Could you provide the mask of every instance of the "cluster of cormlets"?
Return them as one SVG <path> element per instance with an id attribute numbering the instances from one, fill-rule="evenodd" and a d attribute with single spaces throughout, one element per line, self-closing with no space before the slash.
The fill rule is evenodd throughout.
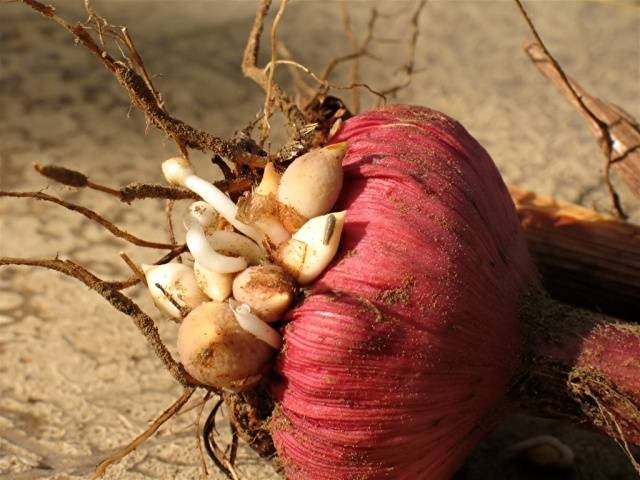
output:
<path id="1" fill-rule="evenodd" d="M 192 190 L 203 199 L 191 205 L 185 222 L 187 246 L 193 258 L 193 266 L 175 262 L 157 266 L 143 265 L 148 287 L 156 306 L 164 313 L 181 322 L 178 335 L 178 354 L 187 372 L 201 384 L 232 390 L 246 389 L 259 381 L 269 364 L 274 350 L 281 348 L 281 336 L 269 323 L 278 322 L 293 302 L 297 286 L 309 284 L 325 270 L 337 252 L 346 212 L 330 212 L 340 193 L 343 177 L 341 162 L 347 146 L 343 143 L 311 151 L 292 162 L 281 176 L 270 162 L 258 187 L 235 204 L 227 195 L 212 184 L 196 175 L 188 161 L 183 158 L 171 158 L 162 164 L 163 174 L 169 183 Z"/>

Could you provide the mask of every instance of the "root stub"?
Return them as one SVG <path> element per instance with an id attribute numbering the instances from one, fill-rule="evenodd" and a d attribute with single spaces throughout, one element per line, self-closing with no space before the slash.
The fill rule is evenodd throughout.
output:
<path id="1" fill-rule="evenodd" d="M 561 418 L 590 426 L 616 439 L 640 474 L 640 467 L 630 451 L 629 444 L 640 445 L 640 325 L 620 322 L 596 313 L 573 308 L 556 302 L 543 293 L 537 292 L 529 295 L 523 309 L 523 319 L 525 326 L 528 349 L 527 368 L 513 392 L 518 404 L 530 412 L 543 416 Z"/>
<path id="2" fill-rule="evenodd" d="M 592 422 L 598 428 L 604 431 L 610 436 L 623 443 L 640 444 L 640 397 L 637 392 L 622 391 L 620 387 L 615 381 L 592 368 L 575 368 L 569 376 L 568 388 L 574 398 L 580 405 L 582 411 Z"/>
<path id="3" fill-rule="evenodd" d="M 223 397 L 232 423 L 235 427 L 239 436 L 263 458 L 272 458 L 276 451 L 268 427 L 268 423 L 275 405 L 267 388 L 264 383 L 250 391 L 239 393 L 224 392 Z"/>

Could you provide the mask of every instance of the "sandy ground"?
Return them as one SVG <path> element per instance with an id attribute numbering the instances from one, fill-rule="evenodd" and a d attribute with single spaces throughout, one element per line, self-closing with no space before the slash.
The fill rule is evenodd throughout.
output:
<path id="1" fill-rule="evenodd" d="M 74 281 L 51 272 L 29 268 L 0 269 L 0 479 L 85 478 L 100 457 L 132 438 L 181 393 L 127 318 L 114 312 L 102 299 Z M 175 153 L 174 146 L 152 130 L 145 135 L 143 121 L 106 71 L 63 30 L 18 3 L 0 5 L 0 181 L 2 190 L 46 190 L 94 208 L 139 236 L 160 240 L 166 239 L 161 203 L 147 200 L 130 207 L 95 192 L 79 192 L 49 184 L 31 169 L 32 162 L 54 163 L 88 172 L 94 180 L 116 186 L 139 180 L 160 183 L 159 161 Z M 582 120 L 531 66 L 520 48 L 530 38 L 511 1 L 431 1 L 423 14 L 416 61 L 420 72 L 397 100 L 428 105 L 458 118 L 489 150 L 508 182 L 602 210 L 610 208 L 600 175 L 601 153 Z M 262 102 L 261 91 L 240 76 L 239 61 L 255 6 L 254 1 L 111 1 L 96 2 L 94 6 L 114 23 L 128 25 L 173 114 L 201 128 L 227 136 L 253 118 Z M 640 9 L 631 2 L 580 2 L 567 0 L 530 2 L 530 10 L 544 38 L 568 71 L 594 92 L 640 117 Z M 619 448 L 608 439 L 560 423 L 520 416 L 505 421 L 479 448 L 459 475 L 460 479 L 636 479 Z M 117 253 L 124 249 L 138 262 L 153 260 L 155 252 L 128 246 L 83 218 L 53 206 L 26 200 L 4 199 L 0 202 L 0 256 L 63 257 L 80 261 L 108 279 L 128 274 Z M 105 478 L 198 478 L 201 474 L 193 424 L 197 408 L 171 422 L 154 438 L 109 472 Z M 293 1 L 284 18 L 281 35 L 299 61 L 318 71 L 328 58 L 346 51 L 337 2 Z M 505 449 L 515 441 L 540 433 L 557 435 L 573 448 L 577 457 L 575 471 L 534 471 L 503 461 Z M 411 2 L 360 2 L 351 3 L 355 30 L 362 36 L 371 5 L 400 16 L 381 19 L 381 38 L 406 38 Z M 368 60 L 363 72 L 370 85 L 381 88 L 394 83 L 393 70 L 403 62 L 407 43 L 376 43 L 382 61 Z M 238 457 L 244 479 L 276 478 L 274 473 L 244 448 Z M 62 16 L 81 19 L 80 0 L 55 2 Z M 155 311 L 142 290 L 133 289 L 134 298 L 149 312 Z M 171 346 L 175 337 L 175 327 L 160 320 L 161 331 Z M 640 212 L 622 186 L 623 198 L 637 222 Z M 205 156 L 196 156 L 203 172 L 209 172 Z"/>

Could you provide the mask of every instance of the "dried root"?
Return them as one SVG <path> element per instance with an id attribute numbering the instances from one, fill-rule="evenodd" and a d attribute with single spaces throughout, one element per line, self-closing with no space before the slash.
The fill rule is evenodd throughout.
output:
<path id="1" fill-rule="evenodd" d="M 352 85 L 360 84 L 360 79 L 359 75 L 360 67 L 360 58 L 366 56 L 374 55 L 369 51 L 369 47 L 373 39 L 375 25 L 379 17 L 377 8 L 372 8 L 366 31 L 364 38 L 359 45 L 357 41 L 352 29 L 347 3 L 341 3 L 341 13 L 343 21 L 343 29 L 352 49 L 351 53 L 338 57 L 334 57 L 327 63 L 320 76 L 321 81 L 326 82 L 331 74 L 338 65 L 345 62 L 351 62 L 350 81 Z M 352 111 L 356 113 L 360 111 L 360 101 L 359 92 L 355 87 L 352 91 Z"/>
<path id="2" fill-rule="evenodd" d="M 171 243 L 174 247 L 177 245 L 174 228 L 172 215 L 175 204 L 175 200 L 170 199 L 165 201 L 165 215 L 167 231 L 168 236 Z M 179 256 L 177 260 L 181 262 L 181 258 Z"/>
<path id="3" fill-rule="evenodd" d="M 302 99 L 309 99 L 316 95 L 317 91 L 315 87 L 308 82 L 304 77 L 301 72 L 306 73 L 310 75 L 310 71 L 304 66 L 293 60 L 293 56 L 291 52 L 283 41 L 279 39 L 277 46 L 279 55 L 283 57 L 284 59 L 283 64 L 288 65 L 293 81 L 293 85 L 295 92 L 296 105 L 300 108 L 305 103 Z M 284 63 L 284 61 L 291 63 Z"/>
<path id="4" fill-rule="evenodd" d="M 242 66 L 242 71 L 244 75 L 252 80 L 265 90 L 267 97 L 264 104 L 269 106 L 265 108 L 265 117 L 269 117 L 267 112 L 274 108 L 280 110 L 286 117 L 289 121 L 290 125 L 296 130 L 307 123 L 306 116 L 281 88 L 273 82 L 272 73 L 268 75 L 264 69 L 258 67 L 257 63 L 260 44 L 260 38 L 264 29 L 264 23 L 271 4 L 271 0 L 262 0 L 260 5 L 257 10 L 253 25 L 248 38 L 243 57 Z M 274 22 L 272 33 L 272 39 L 275 39 L 277 28 L 277 22 Z M 282 13 L 286 7 L 286 1 L 281 6 Z M 275 44 L 272 49 L 272 58 L 275 54 Z"/>
<path id="5" fill-rule="evenodd" d="M 208 478 L 208 473 L 207 464 L 205 459 L 204 452 L 201 440 L 202 440 L 202 435 L 201 420 L 206 404 L 211 396 L 211 392 L 207 391 L 204 396 L 201 403 L 196 419 L 196 428 L 195 428 L 197 448 L 198 448 L 200 455 L 201 462 L 201 466 L 204 476 L 204 478 Z"/>
<path id="6" fill-rule="evenodd" d="M 325 134 L 306 137 L 300 135 L 274 156 L 276 161 L 287 161 L 292 159 L 291 150 L 298 156 L 312 145 L 316 145 L 321 137 L 326 140 L 329 128 L 325 130 L 322 126 L 329 118 L 321 114 L 319 109 L 327 98 L 333 99 L 330 95 L 331 90 L 352 91 L 353 109 L 356 113 L 360 108 L 359 90 L 364 89 L 376 97 L 379 105 L 387 102 L 387 95 L 394 95 L 409 85 L 415 72 L 415 53 L 419 31 L 418 22 L 427 0 L 421 0 L 411 18 L 412 32 L 410 36 L 408 58 L 406 62 L 399 70 L 405 72 L 406 78 L 400 83 L 380 91 L 359 80 L 359 59 L 365 56 L 376 58 L 370 47 L 374 38 L 374 28 L 380 14 L 373 8 L 363 41 L 359 45 L 353 33 L 346 5 L 342 5 L 343 22 L 346 34 L 353 49 L 350 53 L 330 60 L 319 76 L 307 67 L 294 60 L 286 47 L 277 41 L 277 27 L 287 5 L 287 0 L 281 3 L 271 28 L 271 61 L 262 69 L 257 66 L 257 59 L 262 31 L 271 1 L 263 0 L 257 12 L 245 51 L 242 67 L 244 75 L 252 79 L 264 89 L 266 94 L 262 123 L 260 145 L 265 143 L 270 127 L 268 119 L 274 110 L 279 110 L 285 115 L 294 133 L 315 128 Z M 276 65 L 287 65 L 293 73 L 294 82 L 299 92 L 312 97 L 305 106 L 301 109 L 297 103 L 291 100 L 275 82 L 273 77 Z M 333 83 L 327 80 L 337 66 L 346 62 L 352 62 L 352 66 L 349 84 L 343 85 Z M 312 87 L 299 74 L 300 70 L 316 82 L 316 86 Z M 283 52 L 286 59 L 277 59 L 278 50 Z"/>
<path id="7" fill-rule="evenodd" d="M 617 107 L 602 101 L 590 95 L 579 85 L 568 77 L 560 65 L 547 48 L 520 0 L 514 0 L 536 41 L 525 49 L 532 62 L 542 73 L 556 85 L 567 99 L 575 106 L 592 128 L 604 155 L 604 181 L 609 192 L 614 210 L 620 218 L 626 219 L 627 215 L 622 206 L 619 195 L 610 178 L 611 169 L 615 168 L 636 195 L 640 197 L 640 127 L 637 121 Z"/>
<path id="8" fill-rule="evenodd" d="M 585 368 L 580 368 L 572 371 L 569 377 L 568 384 L 574 397 L 580 404 L 583 412 L 593 423 L 604 431 L 618 443 L 635 469 L 640 475 L 640 465 L 630 450 L 629 443 L 623 431 L 622 423 L 626 424 L 624 430 L 633 430 L 640 431 L 640 405 L 634 399 L 624 392 L 620 392 L 616 385 L 602 375 Z"/>
<path id="9" fill-rule="evenodd" d="M 265 93 L 265 101 L 263 119 L 261 131 L 260 143 L 262 146 L 268 137 L 270 129 L 269 118 L 271 116 L 272 100 L 272 92 L 274 85 L 274 76 L 276 67 L 277 47 L 277 30 L 281 19 L 288 3 L 288 0 L 282 0 L 272 25 L 271 32 L 271 61 L 265 70 L 268 70 Z"/>
<path id="10" fill-rule="evenodd" d="M 62 206 L 67 209 L 79 213 L 100 225 L 117 237 L 127 241 L 134 245 L 147 248 L 173 250 L 177 247 L 175 243 L 170 244 L 158 242 L 151 242 L 135 236 L 118 227 L 100 215 L 90 209 L 58 198 L 41 192 L 12 192 L 0 191 L 0 197 L 31 198 L 56 204 Z"/>
<path id="11" fill-rule="evenodd" d="M 147 440 L 165 423 L 178 413 L 196 390 L 192 386 L 184 389 L 182 395 L 156 419 L 152 423 L 144 432 L 139 435 L 128 444 L 103 460 L 97 465 L 91 479 L 94 480 L 101 478 L 106 472 L 107 468 L 111 465 L 120 461 L 135 450 L 139 446 Z"/>
<path id="12" fill-rule="evenodd" d="M 89 21 L 94 24 L 98 33 L 98 42 L 93 38 L 89 27 L 82 24 L 71 25 L 55 13 L 55 7 L 32 0 L 21 0 L 25 4 L 70 32 L 78 43 L 86 48 L 98 58 L 105 68 L 113 74 L 118 82 L 126 91 L 133 105 L 143 112 L 148 123 L 158 128 L 175 141 L 180 151 L 184 156 L 188 156 L 187 148 L 192 148 L 221 155 L 237 162 L 247 162 L 254 156 L 248 153 L 235 144 L 206 132 L 195 128 L 168 114 L 159 94 L 155 91 L 141 59 L 125 27 L 119 27 L 120 34 L 113 33 L 119 29 L 111 25 L 103 18 L 96 15 L 91 8 L 89 1 L 84 4 L 88 5 Z M 114 35 L 125 43 L 133 59 L 125 55 L 123 61 L 116 60 L 105 48 L 107 34 Z"/>
<path id="13" fill-rule="evenodd" d="M 239 480 L 238 475 L 233 464 L 235 459 L 237 447 L 237 437 L 233 434 L 229 458 L 227 457 L 217 444 L 215 440 L 215 422 L 216 416 L 223 402 L 221 397 L 217 402 L 211 411 L 207 419 L 203 428 L 203 438 L 206 452 L 221 472 L 228 478 L 232 480 Z"/>
<path id="14" fill-rule="evenodd" d="M 399 83 L 382 91 L 382 95 L 395 95 L 401 90 L 409 86 L 415 72 L 415 56 L 417 43 L 420 31 L 419 24 L 419 20 L 422 12 L 428 0 L 421 0 L 410 20 L 411 28 L 411 32 L 406 63 L 399 67 L 398 71 L 404 73 L 404 79 Z"/>
<path id="15" fill-rule="evenodd" d="M 249 391 L 238 393 L 224 392 L 223 397 L 230 419 L 230 421 L 240 438 L 246 442 L 252 449 L 262 457 L 269 459 L 273 458 L 276 452 L 269 430 L 269 423 L 274 404 L 268 389 L 263 383 Z"/>
<path id="16" fill-rule="evenodd" d="M 409 86 L 416 71 L 415 64 L 415 54 L 420 31 L 419 20 L 428 0 L 420 0 L 410 20 L 411 30 L 409 37 L 407 60 L 396 71 L 404 74 L 403 80 L 384 89 L 374 89 L 360 81 L 360 60 L 364 57 L 379 59 L 373 52 L 371 46 L 374 41 L 382 41 L 384 40 L 375 36 L 375 27 L 378 20 L 381 16 L 377 9 L 373 8 L 369 19 L 364 37 L 361 43 L 358 42 L 351 26 L 351 22 L 346 3 L 341 4 L 341 10 L 345 35 L 351 46 L 352 52 L 342 56 L 333 58 L 328 62 L 320 76 L 323 88 L 322 93 L 327 94 L 331 89 L 338 90 L 351 90 L 352 96 L 352 110 L 357 114 L 361 108 L 361 102 L 358 89 L 363 88 L 376 96 L 378 105 L 384 104 L 389 96 L 394 96 L 399 92 Z M 346 86 L 339 86 L 328 83 L 328 79 L 337 66 L 346 62 L 351 62 L 350 79 L 350 84 Z"/>
<path id="17" fill-rule="evenodd" d="M 88 188 L 103 192 L 115 197 L 121 201 L 128 204 L 135 200 L 151 198 L 177 200 L 198 198 L 194 193 L 188 190 L 171 186 L 133 183 L 121 188 L 117 189 L 99 184 L 90 180 L 88 176 L 81 172 L 64 167 L 55 165 L 47 165 L 35 164 L 34 167 L 37 172 L 43 176 L 64 185 L 76 188 Z"/>
<path id="18" fill-rule="evenodd" d="M 175 361 L 160 337 L 158 330 L 153 320 L 131 299 L 122 293 L 110 282 L 104 281 L 80 265 L 69 260 L 53 259 L 31 259 L 4 257 L 0 257 L 0 266 L 17 265 L 42 267 L 57 271 L 80 281 L 103 297 L 117 310 L 131 317 L 137 327 L 145 337 L 154 352 L 163 363 L 165 367 L 178 382 L 186 387 L 194 386 L 194 382 L 183 369 L 182 365 Z"/>

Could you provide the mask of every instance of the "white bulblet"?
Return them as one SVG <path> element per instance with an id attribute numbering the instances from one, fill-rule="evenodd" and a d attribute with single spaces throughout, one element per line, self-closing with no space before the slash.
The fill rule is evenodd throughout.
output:
<path id="1" fill-rule="evenodd" d="M 245 258 L 249 265 L 254 265 L 263 261 L 267 254 L 254 242 L 248 238 L 235 232 L 230 231 L 218 230 L 207 237 L 209 243 L 213 249 L 220 251 L 228 252 Z"/>
<path id="2" fill-rule="evenodd" d="M 306 218 L 310 218 L 325 214 L 330 211 L 337 199 L 342 188 L 343 180 L 342 160 L 347 150 L 347 144 L 343 142 L 309 152 L 293 161 L 282 175 L 277 192 L 277 200 L 282 203 L 294 209 Z"/>
<path id="3" fill-rule="evenodd" d="M 242 391 L 256 384 L 268 367 L 273 353 L 273 349 L 240 326 L 229 304 L 212 301 L 201 305 L 186 316 L 179 328 L 177 344 L 179 358 L 185 369 L 190 375 L 202 384 L 234 391 Z"/>
<path id="4" fill-rule="evenodd" d="M 232 289 L 234 297 L 238 302 L 248 304 L 253 313 L 266 322 L 274 322 L 280 320 L 287 309 L 293 301 L 295 292 L 295 286 L 291 277 L 280 267 L 276 265 L 260 265 L 247 268 L 235 277 Z"/>
<path id="5" fill-rule="evenodd" d="M 207 300 L 209 299 L 199 287 L 192 269 L 184 264 L 176 263 L 168 263 L 161 265 L 140 265 L 145 275 L 148 288 L 154 302 L 158 309 L 167 315 L 177 319 L 182 318 L 181 312 L 171 301 L 167 295 L 168 295 L 180 306 L 191 310 Z"/>
<path id="6" fill-rule="evenodd" d="M 193 266 L 195 277 L 198 284 L 201 289 L 210 299 L 221 302 L 227 299 L 231 295 L 234 276 L 234 273 L 219 273 L 208 270 L 196 261 Z"/>
<path id="7" fill-rule="evenodd" d="M 279 264 L 302 285 L 309 284 L 319 276 L 327 267 L 337 252 L 346 216 L 346 211 L 341 211 L 313 218 L 308 221 L 286 242 L 279 247 L 276 256 Z"/>

